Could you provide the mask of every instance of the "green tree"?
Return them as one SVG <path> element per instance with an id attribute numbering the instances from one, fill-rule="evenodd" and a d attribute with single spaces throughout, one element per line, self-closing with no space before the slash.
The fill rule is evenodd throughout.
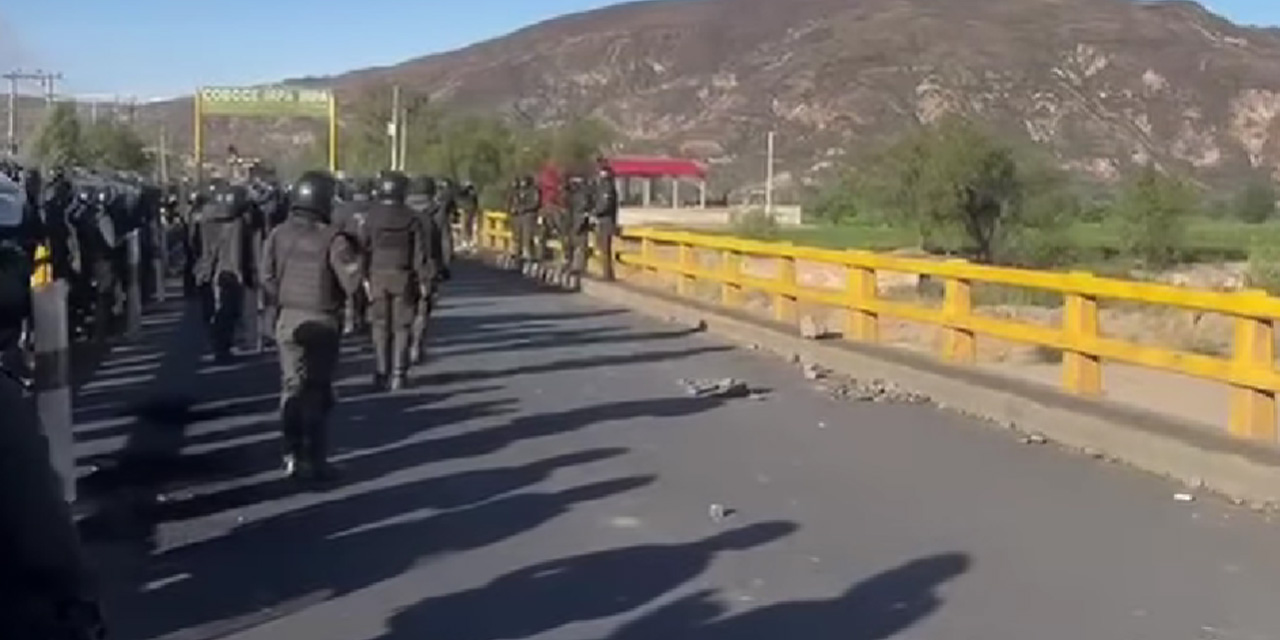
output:
<path id="1" fill-rule="evenodd" d="M 1257 224 L 1265 222 L 1275 217 L 1277 210 L 1277 191 L 1273 182 L 1268 178 L 1255 178 L 1248 183 L 1237 197 L 1234 208 L 1237 216 L 1244 222 Z"/>
<path id="2" fill-rule="evenodd" d="M 1017 151 L 968 120 L 960 117 L 949 117 L 934 125 L 909 134 L 880 157 L 866 178 L 869 192 L 876 193 L 884 208 L 902 216 L 895 222 L 914 226 L 926 247 L 961 245 L 976 261 L 988 263 L 1015 259 L 1008 252 L 1013 238 L 1029 229 L 1056 222 L 1056 217 L 1041 215 L 1046 209 L 1026 206 L 1031 199 L 1029 189 L 1033 182 L 1020 165 Z M 1049 189 L 1051 172 L 1044 170 L 1036 179 L 1038 188 Z"/>
<path id="3" fill-rule="evenodd" d="M 62 102 L 55 105 L 42 125 L 29 151 L 30 156 L 45 166 L 75 166 L 85 161 L 83 133 L 74 103 Z"/>
<path id="4" fill-rule="evenodd" d="M 147 153 L 145 144 L 141 138 L 130 126 L 115 121 L 103 121 L 90 125 L 84 132 L 83 141 L 86 161 L 99 168 L 116 170 L 145 172 L 150 170 L 153 158 Z"/>
<path id="5" fill-rule="evenodd" d="M 1176 262 L 1185 243 L 1186 221 L 1195 214 L 1199 207 L 1199 194 L 1195 188 L 1180 178 L 1165 174 L 1149 164 L 1127 181 L 1120 193 L 1113 210 L 1119 229 L 1121 244 L 1126 253 L 1150 267 L 1166 267 Z"/>

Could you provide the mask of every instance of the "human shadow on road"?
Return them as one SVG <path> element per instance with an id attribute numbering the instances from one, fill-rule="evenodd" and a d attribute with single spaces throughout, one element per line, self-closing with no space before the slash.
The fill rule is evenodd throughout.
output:
<path id="1" fill-rule="evenodd" d="M 641 332 L 628 327 L 593 327 L 580 329 L 498 333 L 481 346 L 459 349 L 449 349 L 446 345 L 439 349 L 441 355 L 448 357 L 471 356 L 489 353 L 515 353 L 546 349 L 570 349 L 593 345 L 604 345 L 620 347 L 636 346 L 641 343 L 680 339 L 699 333 L 699 329 L 691 328 L 663 331 Z"/>
<path id="2" fill-rule="evenodd" d="M 484 548 L 539 527 L 583 503 L 604 499 L 651 484 L 653 477 L 641 476 L 616 479 L 557 491 L 511 493 L 466 507 L 425 515 L 414 513 L 438 504 L 458 504 L 450 495 L 456 486 L 439 478 L 392 488 L 394 494 L 382 499 L 374 491 L 290 514 L 237 530 L 233 534 L 162 555 L 153 566 L 155 580 L 178 574 L 190 577 L 158 588 L 135 591 L 116 601 L 113 607 L 122 637 L 153 637 L 182 630 L 200 629 L 202 637 L 216 637 L 261 624 L 324 600 L 336 598 L 398 576 L 422 560 L 435 556 Z M 492 484 L 489 490 L 505 490 L 520 482 L 537 482 L 542 474 L 525 470 L 524 477 Z M 466 496 L 464 502 L 485 498 L 482 491 Z"/>
<path id="3" fill-rule="evenodd" d="M 383 460 L 402 459 L 405 464 L 414 461 L 421 463 L 474 458 L 494 453 L 518 442 L 573 433 L 586 429 L 625 422 L 640 418 L 672 418 L 695 415 L 722 405 L 725 401 L 719 398 L 678 397 L 598 404 L 557 412 L 520 416 L 503 425 L 484 428 L 455 435 L 422 440 L 379 454 Z M 349 463 L 358 467 L 359 457 Z"/>
<path id="4" fill-rule="evenodd" d="M 665 606 L 625 626 L 608 640 L 775 640 L 786 638 L 813 640 L 883 640 L 893 637 L 918 623 L 939 609 L 944 602 L 937 590 L 944 584 L 968 571 L 971 561 L 966 553 L 948 553 L 916 559 L 855 584 L 839 596 L 829 599 L 781 603 L 727 616 L 728 607 L 710 591 L 700 592 Z"/>
<path id="5" fill-rule="evenodd" d="M 257 424 L 258 429 L 267 436 L 246 443 L 180 458 L 177 464 L 189 464 L 200 471 L 199 480 L 205 482 L 237 477 L 251 478 L 228 487 L 206 492 L 199 491 L 199 487 L 171 487 L 165 493 L 165 501 L 148 504 L 140 516 L 152 525 L 178 520 L 188 520 L 287 497 L 300 491 L 297 483 L 277 473 L 279 466 L 280 440 L 274 435 L 278 427 L 275 419 Z M 408 441 L 413 435 L 427 430 L 422 421 L 396 423 L 384 418 L 400 414 L 395 404 L 385 404 L 377 409 L 383 421 L 371 420 L 367 428 L 346 423 L 334 429 L 335 457 L 343 467 L 343 484 L 364 482 L 415 466 L 422 461 L 399 450 L 403 448 L 421 452 L 421 447 Z M 483 416 L 499 414 L 508 405 L 509 401 L 493 400 L 432 409 L 429 423 L 434 428 Z"/>
<path id="6" fill-rule="evenodd" d="M 703 354 L 730 351 L 733 347 L 725 346 L 705 346 L 661 351 L 646 351 L 628 354 L 620 354 L 571 358 L 507 368 L 441 372 L 424 376 L 423 383 L 444 385 L 457 383 L 572 370 L 578 371 L 596 368 L 622 366 L 675 360 Z"/>
<path id="7" fill-rule="evenodd" d="M 571 624 L 607 618 L 639 609 L 702 574 L 719 554 L 757 548 L 786 537 L 799 528 L 794 522 L 774 521 L 749 525 L 690 543 L 638 545 L 565 558 L 530 566 L 500 577 L 481 587 L 425 601 L 393 616 L 389 632 L 378 640 L 417 640 L 423 638 L 448 638 L 452 640 L 493 640 L 531 637 Z"/>

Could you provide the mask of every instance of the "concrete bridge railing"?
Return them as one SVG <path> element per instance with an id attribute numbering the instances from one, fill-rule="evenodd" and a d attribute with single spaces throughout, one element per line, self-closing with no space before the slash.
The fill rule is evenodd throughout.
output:
<path id="1" fill-rule="evenodd" d="M 625 228 L 615 246 L 620 278 L 637 281 L 654 274 L 675 278 L 677 295 L 693 297 L 695 289 L 718 288 L 717 303 L 729 309 L 741 307 L 747 294 L 769 296 L 775 321 L 797 324 L 799 303 L 815 303 L 844 310 L 843 339 L 859 342 L 878 342 L 881 319 L 895 318 L 937 326 L 944 332 L 936 355 L 952 364 L 974 364 L 979 335 L 1033 345 L 1062 352 L 1061 385 L 1068 393 L 1092 398 L 1104 394 L 1103 361 L 1114 361 L 1223 383 L 1230 386 L 1229 433 L 1237 439 L 1275 444 L 1277 437 L 1276 393 L 1280 391 L 1280 377 L 1275 368 L 1275 323 L 1280 317 L 1280 300 L 1261 291 L 1219 292 L 1106 278 L 1083 272 L 1060 273 L 986 266 L 963 261 L 903 258 L 863 251 L 839 251 L 675 230 Z M 1235 318 L 1232 352 L 1225 357 L 1144 344 L 1109 337 L 1100 329 L 1099 305 L 1115 302 L 1173 307 Z M 1062 296 L 1065 311 L 1056 327 L 975 313 L 974 286 L 983 284 L 1025 288 Z M 886 272 L 916 274 L 943 284 L 943 301 L 939 308 L 891 299 L 881 295 L 877 277 Z M 504 213 L 488 213 L 481 236 L 487 249 L 508 250 L 512 241 Z M 797 279 L 797 264 L 821 264 L 844 272 L 844 286 L 820 286 Z M 773 269 L 747 269 L 746 262 L 772 262 Z"/>

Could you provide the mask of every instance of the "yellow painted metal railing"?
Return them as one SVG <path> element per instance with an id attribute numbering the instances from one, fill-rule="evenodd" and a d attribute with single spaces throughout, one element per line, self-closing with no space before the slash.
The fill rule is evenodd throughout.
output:
<path id="1" fill-rule="evenodd" d="M 947 261 L 903 258 L 863 251 L 822 249 L 673 230 L 625 228 L 617 257 L 619 265 L 678 276 L 677 293 L 690 297 L 698 280 L 720 284 L 720 304 L 731 308 L 741 306 L 745 289 L 761 290 L 771 296 L 776 321 L 797 323 L 797 303 L 803 301 L 836 307 L 845 310 L 844 338 L 860 342 L 877 342 L 881 316 L 935 325 L 946 331 L 940 355 L 945 361 L 967 365 L 977 360 L 976 337 L 982 335 L 1059 350 L 1063 353 L 1062 384 L 1067 391 L 1084 397 L 1102 394 L 1102 362 L 1106 360 L 1142 366 L 1225 383 L 1232 387 L 1229 421 L 1230 434 L 1244 439 L 1275 442 L 1277 437 L 1277 394 L 1280 390 L 1280 376 L 1275 367 L 1275 322 L 1280 319 L 1280 300 L 1261 291 L 1219 292 L 1099 277 L 1085 272 L 1059 273 L 978 265 L 961 260 Z M 1232 355 L 1226 358 L 1139 344 L 1101 335 L 1098 305 L 1100 300 L 1123 301 L 1221 314 L 1236 318 Z M 1047 326 L 974 314 L 972 291 L 977 282 L 1056 292 L 1065 298 L 1062 326 Z M 940 310 L 884 299 L 878 295 L 877 272 L 913 273 L 944 281 L 944 300 Z M 802 287 L 796 280 L 796 261 L 841 266 L 847 283 L 841 291 Z M 482 234 L 485 246 L 501 250 L 511 245 L 504 214 L 487 213 Z M 775 278 L 761 278 L 743 273 L 743 258 L 771 258 L 779 264 Z M 716 268 L 701 266 L 694 251 L 719 253 Z M 659 257 L 661 247 L 675 247 L 675 260 Z M 625 250 L 625 244 L 639 244 L 639 252 Z"/>

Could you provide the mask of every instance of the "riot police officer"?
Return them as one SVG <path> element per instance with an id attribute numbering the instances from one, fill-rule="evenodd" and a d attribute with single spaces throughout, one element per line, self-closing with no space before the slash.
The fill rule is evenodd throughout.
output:
<path id="1" fill-rule="evenodd" d="M 363 254 L 366 260 L 375 360 L 374 387 L 399 390 L 406 386 L 411 344 L 410 333 L 418 306 L 418 298 L 427 294 L 423 285 L 432 281 L 433 274 L 428 257 L 428 244 L 430 240 L 419 216 L 405 204 L 408 193 L 408 179 L 400 172 L 388 172 L 382 175 L 376 190 L 377 201 L 368 211 L 362 237 Z"/>
<path id="2" fill-rule="evenodd" d="M 467 251 L 475 251 L 477 247 L 477 229 L 480 211 L 478 190 L 472 182 L 467 181 L 462 184 L 456 199 L 457 207 L 461 219 L 462 245 Z"/>
<path id="3" fill-rule="evenodd" d="M 522 268 L 536 261 L 536 231 L 538 223 L 538 215 L 542 207 L 541 194 L 532 176 L 524 176 L 519 179 L 519 185 L 515 192 L 512 209 L 515 256 L 516 263 Z"/>
<path id="4" fill-rule="evenodd" d="M 355 246 L 361 247 L 362 229 L 370 209 L 373 189 L 368 180 L 339 183 L 340 198 L 334 209 L 332 224 L 348 236 Z M 369 296 L 362 287 L 347 300 L 345 308 L 344 331 L 348 333 L 363 333 L 369 329 L 368 320 Z"/>
<path id="5" fill-rule="evenodd" d="M 73 204 L 75 196 L 73 184 L 61 169 L 55 169 L 51 174 L 44 196 L 42 206 L 44 235 L 49 244 L 53 278 L 57 279 L 70 280 L 73 276 L 72 234 L 68 222 L 68 215 Z"/>
<path id="6" fill-rule="evenodd" d="M 453 223 L 457 221 L 458 215 L 458 208 L 456 199 L 457 193 L 456 183 L 450 177 L 444 177 L 439 180 L 435 201 L 434 217 L 437 228 L 440 234 L 440 244 L 441 258 L 446 266 L 451 265 L 454 253 Z"/>
<path id="7" fill-rule="evenodd" d="M 612 246 L 613 239 L 617 232 L 617 222 L 619 210 L 619 199 L 613 170 L 606 162 L 599 165 L 592 195 L 592 215 L 595 226 L 596 249 L 601 265 L 601 277 L 608 282 L 614 280 L 614 254 Z"/>
<path id="8" fill-rule="evenodd" d="M 241 185 L 221 185 L 217 193 L 213 205 L 206 210 L 200 222 L 200 261 L 195 274 L 198 285 L 208 288 L 212 295 L 212 312 L 208 318 L 210 342 L 216 362 L 225 363 L 231 359 L 236 328 L 244 312 L 246 288 L 251 282 L 253 271 L 253 242 L 250 210 L 251 204 L 247 190 Z"/>
<path id="9" fill-rule="evenodd" d="M 281 419 L 284 444 L 284 467 L 287 474 L 301 480 L 320 480 L 333 478 L 333 470 L 328 461 L 328 416 L 336 400 L 333 388 L 333 377 L 339 354 L 341 313 L 344 295 L 352 295 L 361 284 L 362 272 L 359 255 L 347 236 L 330 223 L 336 190 L 334 178 L 325 172 L 311 171 L 300 177 L 291 193 L 289 218 L 270 233 L 264 246 L 261 279 L 263 290 L 277 313 L 275 336 L 282 373 Z"/>
<path id="10" fill-rule="evenodd" d="M 49 449 L 34 403 L 24 395 L 23 385 L 10 371 L 0 369 L 0 414 L 4 415 L 4 426 L 0 431 L 0 448 L 5 460 L 0 465 L 0 527 L 4 540 L 0 547 L 0 599 L 5 613 L 0 618 L 0 637 L 9 640 L 45 640 L 51 638 L 94 640 L 105 637 L 96 590 L 63 491 L 63 483 L 52 466 Z M 26 273 L 25 256 L 14 246 L 0 246 L 0 351 L 13 346 L 30 311 L 30 288 Z"/>
<path id="11" fill-rule="evenodd" d="M 566 203 L 562 229 L 563 255 L 565 269 L 570 276 L 580 277 L 584 272 L 588 247 L 587 237 L 591 226 L 592 202 L 592 187 L 582 175 L 570 175 L 566 185 Z"/>
<path id="12" fill-rule="evenodd" d="M 410 200 L 414 210 L 428 240 L 426 247 L 428 268 L 432 276 L 420 282 L 420 289 L 410 335 L 410 362 L 414 365 L 421 363 L 425 357 L 425 351 L 428 322 L 435 305 L 440 282 L 450 278 L 450 269 L 445 253 L 447 229 L 442 229 L 439 223 L 440 216 L 438 212 L 437 181 L 428 176 L 418 178 L 414 196 Z"/>

